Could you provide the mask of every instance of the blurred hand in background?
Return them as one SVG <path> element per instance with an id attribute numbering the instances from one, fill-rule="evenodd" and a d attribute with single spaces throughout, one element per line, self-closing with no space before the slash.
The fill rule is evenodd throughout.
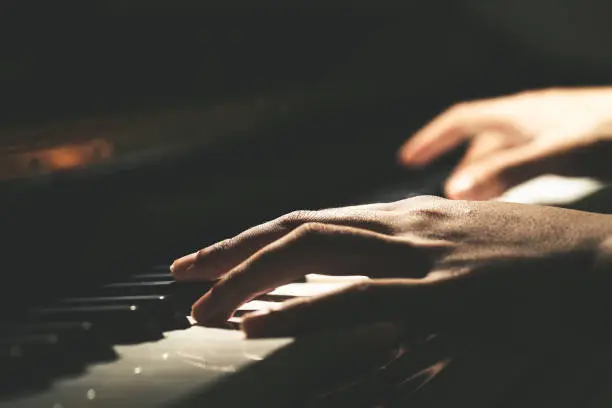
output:
<path id="1" fill-rule="evenodd" d="M 446 152 L 466 141 L 470 143 L 467 152 L 447 181 L 445 188 L 446 196 L 455 199 L 484 200 L 496 197 L 511 187 L 541 174 L 585 175 L 606 178 L 612 173 L 612 162 L 609 158 L 612 151 L 612 87 L 595 87 L 589 88 L 536 90 L 513 95 L 456 104 L 435 118 L 420 130 L 401 147 L 398 158 L 403 165 L 414 167 L 425 166 Z"/>

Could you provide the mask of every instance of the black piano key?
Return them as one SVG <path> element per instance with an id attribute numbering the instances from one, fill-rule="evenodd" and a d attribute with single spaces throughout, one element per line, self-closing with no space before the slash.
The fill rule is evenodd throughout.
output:
<path id="1" fill-rule="evenodd" d="M 51 321 L 45 322 L 20 322 L 22 323 L 4 325 L 0 326 L 0 335 L 5 334 L 16 334 L 39 333 L 51 333 L 75 330 L 82 330 L 89 331 L 93 326 L 91 322 L 87 321 L 67 321 L 69 322 L 61 321 L 59 322 Z"/>
<path id="2" fill-rule="evenodd" d="M 164 294 L 154 294 L 150 295 L 139 295 L 117 296 L 103 296 L 81 297 L 73 297 L 61 299 L 59 302 L 60 304 L 75 305 L 81 305 L 85 306 L 90 305 L 111 305 L 134 304 L 139 304 L 156 303 L 168 305 L 168 308 L 172 308 L 172 295 Z"/>
<path id="3" fill-rule="evenodd" d="M 0 376 L 4 379 L 0 383 L 0 392 L 18 392 L 29 388 L 45 386 L 52 380 L 68 375 L 73 375 L 83 373 L 89 363 L 108 362 L 118 358 L 111 344 L 103 341 L 93 330 L 93 324 L 86 325 L 75 322 L 44 322 L 42 323 L 27 323 L 3 326 L 0 335 Z"/>
<path id="4" fill-rule="evenodd" d="M 161 337 L 161 330 L 153 323 L 140 306 L 133 304 L 118 304 L 114 305 L 78 305 L 73 306 L 65 305 L 59 307 L 39 308 L 31 310 L 27 315 L 32 319 L 38 321 L 52 320 L 57 321 L 80 321 L 87 320 L 92 322 L 109 340 L 117 342 L 125 342 L 149 340 Z"/>
<path id="5" fill-rule="evenodd" d="M 128 277 L 132 281 L 138 281 L 142 282 L 149 281 L 174 281 L 174 277 L 169 270 L 165 272 L 154 272 L 131 275 Z"/>
<path id="6" fill-rule="evenodd" d="M 112 348 L 112 343 L 105 339 L 103 335 L 92 322 L 86 321 L 45 321 L 43 322 L 31 322 L 3 325 L 0 329 L 0 337 L 5 336 L 38 335 L 44 335 L 46 334 L 56 336 L 60 344 L 77 346 L 79 351 L 83 353 L 87 353 L 89 361 L 108 361 L 113 359 L 117 356 Z"/>
<path id="7" fill-rule="evenodd" d="M 105 296 L 124 296 L 147 295 L 155 294 L 170 295 L 174 281 L 163 281 L 149 281 L 141 282 L 135 281 L 117 282 L 104 285 L 95 291 Z"/>
<path id="8" fill-rule="evenodd" d="M 112 296 L 67 298 L 60 301 L 61 304 L 75 306 L 116 305 L 129 304 L 136 305 L 151 319 L 164 330 L 183 328 L 189 327 L 185 311 L 177 306 L 172 295 L 164 295 L 156 294 L 154 295 Z"/>
<path id="9" fill-rule="evenodd" d="M 0 391 L 10 390 L 18 382 L 22 383 L 26 380 L 26 384 L 39 384 L 49 377 L 48 372 L 49 364 L 61 351 L 59 344 L 59 336 L 52 334 L 25 334 L 21 335 L 4 335 L 0 336 L 0 376 L 4 379 L 0 383 Z M 40 364 L 41 360 L 46 363 L 40 370 L 36 369 L 35 364 Z"/>
<path id="10" fill-rule="evenodd" d="M 2 350 L 1 356 L 6 357 L 20 357 L 27 354 L 34 353 L 39 354 L 48 352 L 47 350 L 55 348 L 59 342 L 59 336 L 49 333 L 44 333 L 42 334 L 12 334 L 0 336 L 0 346 Z"/>
<path id="11" fill-rule="evenodd" d="M 61 351 L 58 345 L 58 337 L 51 334 L 0 336 L 0 379 L 0 391 L 4 392 L 12 390 L 16 385 L 23 384 L 31 385 L 34 384 L 39 385 L 45 383 L 49 376 L 45 369 L 49 366 L 49 362 Z M 45 366 L 40 370 L 36 370 L 34 364 L 45 361 Z"/>
<path id="12" fill-rule="evenodd" d="M 75 339 L 63 334 L 51 333 L 28 333 L 26 334 L 0 335 L 0 347 L 2 350 L 1 356 L 4 358 L 10 357 L 11 358 L 29 359 L 35 361 L 49 361 L 49 359 L 60 359 L 62 364 L 69 362 L 76 353 L 83 358 L 83 351 L 88 347 L 74 341 Z M 80 358 L 81 363 L 86 361 L 82 358 Z M 36 360 L 41 358 L 45 360 Z M 73 347 L 80 346 L 77 348 Z"/>
<path id="13" fill-rule="evenodd" d="M 109 284 L 104 286 L 94 293 L 97 295 L 106 296 L 126 296 L 149 295 L 173 295 L 175 304 L 184 311 L 188 311 L 194 302 L 211 288 L 214 282 L 185 282 L 163 281 L 150 281 L 148 282 L 121 282 Z"/>
<path id="14" fill-rule="evenodd" d="M 93 335 L 93 324 L 88 321 L 46 321 L 42 322 L 27 322 L 8 324 L 3 325 L 0 329 L 0 337 L 5 336 L 18 335 L 52 335 L 60 337 L 63 342 L 70 341 L 81 344 L 84 348 L 89 345 L 89 339 L 98 343 L 100 342 L 99 337 Z"/>

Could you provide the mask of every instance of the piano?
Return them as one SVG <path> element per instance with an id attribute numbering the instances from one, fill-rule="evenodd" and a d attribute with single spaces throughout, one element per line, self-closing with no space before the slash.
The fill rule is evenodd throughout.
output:
<path id="1" fill-rule="evenodd" d="M 530 406 L 603 407 L 611 402 L 612 350 L 568 350 L 567 355 L 525 355 L 461 348 L 435 336 L 406 344 L 398 327 L 383 325 L 336 330 L 302 338 L 246 340 L 237 328 L 242 314 L 296 296 L 308 296 L 352 283 L 348 280 L 315 275 L 285 286 L 246 304 L 224 328 L 197 327 L 188 317 L 190 305 L 209 286 L 174 282 L 167 266 L 176 257 L 291 210 L 395 200 L 418 194 L 441 194 L 442 183 L 461 151 L 455 152 L 424 171 L 405 171 L 394 166 L 394 149 L 418 126 L 454 99 L 466 96 L 473 82 L 458 90 L 455 78 L 441 76 L 434 91 L 427 84 L 403 83 L 385 71 L 344 72 L 347 55 L 337 52 L 356 38 L 364 25 L 379 29 L 387 23 L 362 11 L 349 13 L 346 38 L 336 32 L 337 10 L 318 20 L 317 52 L 300 48 L 314 39 L 301 35 L 312 20 L 293 28 L 281 17 L 269 19 L 297 45 L 288 51 L 283 40 L 260 49 L 268 62 L 259 66 L 254 48 L 279 36 L 255 35 L 263 14 L 258 10 L 239 15 L 239 39 L 227 39 L 252 60 L 229 57 L 207 37 L 208 66 L 191 57 L 175 66 L 172 61 L 201 43 L 188 38 L 220 33 L 237 16 L 224 8 L 197 14 L 207 24 L 183 24 L 174 35 L 156 30 L 169 17 L 153 8 L 144 10 L 103 11 L 75 22 L 56 10 L 47 20 L 22 10 L 9 28 L 31 20 L 48 28 L 60 21 L 67 24 L 65 31 L 48 31 L 32 55 L 46 62 L 53 50 L 60 57 L 33 74 L 20 52 L 8 53 L 0 67 L 6 100 L 13 102 L 3 116 L 0 131 L 0 227 L 3 280 L 0 291 L 0 408 L 147 407 L 367 407 Z M 593 180 L 547 176 L 511 190 L 502 200 L 534 202 L 601 211 L 610 210 L 609 189 Z M 236 64 L 249 64 L 253 79 L 238 78 Z M 143 46 L 134 26 L 151 36 Z M 324 58 L 330 67 L 303 63 Z M 170 11 L 172 21 L 185 10 Z M 114 34 L 100 29 L 108 25 L 116 28 Z M 180 48 L 180 53 L 164 43 L 165 39 Z M 193 93 L 185 91 L 186 84 L 195 84 Z M 134 48 L 143 52 L 139 59 L 133 55 Z M 91 76 L 106 75 L 96 83 Z M 161 63 L 155 52 L 165 53 Z M 205 68 L 204 80 L 197 73 Z M 401 18 L 392 27 L 403 26 Z"/>
<path id="2" fill-rule="evenodd" d="M 198 236 L 176 237 L 177 245 L 168 240 L 167 224 L 152 222 L 149 226 L 134 199 L 145 197 L 140 180 L 157 182 L 170 166 L 157 154 L 130 156 L 129 152 L 107 147 L 111 160 L 89 155 L 96 146 L 112 146 L 112 139 L 96 137 L 85 142 L 10 151 L 2 157 L 14 164 L 36 157 L 40 163 L 31 177 L 32 166 L 12 166 L 5 179 L 3 200 L 6 284 L 2 288 L 2 326 L 0 330 L 0 408 L 66 407 L 240 407 L 244 406 L 299 407 L 449 406 L 460 401 L 476 406 L 505 402 L 508 407 L 529 406 L 550 401 L 565 406 L 610 400 L 601 382 L 610 375 L 610 350 L 564 356 L 522 356 L 482 350 L 459 350 L 434 337 L 417 344 L 404 344 L 399 328 L 382 325 L 339 330 L 303 338 L 246 340 L 237 328 L 241 314 L 296 296 L 308 296 L 351 283 L 351 279 L 310 276 L 304 281 L 286 285 L 243 306 L 227 327 L 210 328 L 193 325 L 188 316 L 191 303 L 207 289 L 208 283 L 175 283 L 168 270 L 168 262 L 185 251 L 184 241 L 198 242 Z M 343 200 L 331 192 L 323 197 L 324 205 L 396 200 L 415 194 L 441 194 L 440 187 L 454 160 L 451 156 L 422 174 L 388 172 L 385 185 L 365 182 L 362 190 L 347 188 L 352 196 Z M 511 190 L 501 200 L 546 203 L 568 200 L 560 204 L 576 207 L 583 197 L 600 195 L 606 189 L 594 180 L 546 176 Z M 236 213 L 219 211 L 213 196 L 208 208 L 198 195 L 185 195 L 214 214 L 226 214 L 219 224 L 207 219 L 202 240 L 221 238 L 220 231 L 243 228 L 240 222 L 257 222 L 257 216 L 268 217 L 270 207 L 283 212 L 285 203 L 268 203 L 263 211 L 243 211 L 241 219 L 231 219 Z M 187 125 L 186 114 L 175 114 L 180 120 L 157 124 L 160 116 L 137 118 L 116 133 Z M 84 159 L 70 169 L 52 169 L 56 152 Z M 338 116 L 332 126 L 354 127 L 355 122 Z M 48 125 L 18 129 L 23 134 L 42 132 Z M 236 183 L 224 194 L 230 204 Z M 84 123 L 94 129 L 104 125 L 94 121 Z M 293 199 L 313 202 L 306 194 Z M 150 239 L 157 229 L 160 242 Z M 141 190 L 129 197 L 129 188 Z M 70 126 L 56 126 L 63 133 Z M 176 151 L 168 155 L 176 161 Z"/>

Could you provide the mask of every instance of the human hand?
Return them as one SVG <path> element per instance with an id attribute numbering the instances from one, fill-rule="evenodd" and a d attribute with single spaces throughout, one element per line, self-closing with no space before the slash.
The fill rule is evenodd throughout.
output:
<path id="1" fill-rule="evenodd" d="M 291 336 L 332 327 L 381 321 L 406 322 L 410 332 L 419 335 L 439 331 L 508 339 L 515 343 L 531 343 L 536 339 L 569 338 L 577 320 L 584 321 L 589 309 L 584 298 L 594 294 L 590 290 L 593 280 L 592 264 L 599 255 L 600 245 L 612 230 L 610 216 L 555 208 L 485 201 L 479 202 L 455 201 L 434 197 L 417 197 L 392 203 L 367 205 L 317 211 L 302 211 L 286 215 L 175 261 L 172 270 L 177 280 L 220 280 L 193 306 L 193 316 L 202 324 L 224 321 L 242 304 L 257 296 L 306 274 L 367 275 L 373 279 L 330 294 L 287 302 L 278 310 L 246 316 L 242 327 L 250 337 L 275 336 Z"/>
<path id="2" fill-rule="evenodd" d="M 419 131 L 401 147 L 398 160 L 404 165 L 418 167 L 423 166 L 463 142 L 469 139 L 469 149 L 446 183 L 445 194 L 452 199 L 484 200 L 496 197 L 509 188 L 536 176 L 547 173 L 600 177 L 610 177 L 612 166 L 610 159 L 612 151 L 612 87 L 539 90 L 501 97 L 457 104 L 440 115 Z"/>

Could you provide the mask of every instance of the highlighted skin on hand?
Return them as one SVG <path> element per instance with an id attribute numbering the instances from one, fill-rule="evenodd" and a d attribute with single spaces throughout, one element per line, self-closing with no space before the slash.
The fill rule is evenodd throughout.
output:
<path id="1" fill-rule="evenodd" d="M 501 339 L 516 344 L 533 344 L 537 338 L 544 342 L 554 338 L 571 339 L 578 322 L 586 322 L 591 315 L 588 299 L 594 280 L 591 266 L 595 259 L 603 259 L 599 252 L 602 244 L 612 231 L 611 216 L 546 207 L 485 201 L 456 201 L 433 197 L 417 197 L 392 203 L 293 213 L 252 228 L 234 237 L 175 261 L 172 270 L 178 280 L 220 280 L 193 306 L 193 315 L 200 324 L 211 324 L 228 319 L 239 306 L 257 296 L 306 274 L 366 275 L 374 279 L 329 294 L 286 302 L 279 310 L 248 315 L 243 322 L 243 328 L 249 337 L 293 336 L 333 327 L 378 322 L 402 322 L 414 336 L 437 332 Z"/>
<path id="2" fill-rule="evenodd" d="M 431 121 L 403 145 L 399 152 L 399 161 L 406 166 L 420 167 L 426 165 L 441 155 L 465 141 L 469 142 L 468 151 L 446 183 L 445 190 L 447 197 L 455 199 L 484 200 L 496 197 L 511 187 L 541 174 L 550 173 L 608 178 L 612 172 L 612 163 L 609 159 L 612 148 L 612 87 L 602 88 L 560 89 L 533 91 L 491 99 L 460 103 L 452 107 Z"/>

